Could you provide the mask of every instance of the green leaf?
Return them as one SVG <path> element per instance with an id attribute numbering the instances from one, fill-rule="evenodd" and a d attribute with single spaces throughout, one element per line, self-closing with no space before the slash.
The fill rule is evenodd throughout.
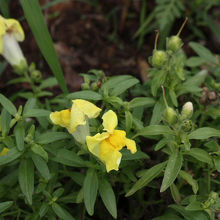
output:
<path id="1" fill-rule="evenodd" d="M 18 123 L 14 129 L 14 132 L 16 140 L 17 147 L 19 151 L 23 151 L 24 149 L 24 143 L 25 129 L 24 130 L 23 122 L 18 122 Z"/>
<path id="2" fill-rule="evenodd" d="M 132 195 L 133 194 L 137 191 L 144 187 L 149 183 L 155 178 L 160 175 L 160 174 L 163 170 L 167 163 L 168 162 L 165 162 L 158 164 L 143 172 L 141 177 L 134 185 L 126 194 L 125 196 L 127 197 Z"/>
<path id="3" fill-rule="evenodd" d="M 134 137 L 141 136 L 146 136 L 163 135 L 172 135 L 174 134 L 172 130 L 167 126 L 161 125 L 150 125 L 148 126 L 147 126 L 140 130 L 138 132 Z"/>
<path id="4" fill-rule="evenodd" d="M 43 55 L 51 69 L 64 93 L 67 93 L 67 89 L 63 73 L 59 63 L 57 55 L 55 50 L 53 44 L 52 40 L 47 28 L 39 3 L 39 1 L 33 0 L 21 0 L 20 2 L 24 11 L 25 17 L 27 20 L 33 33 L 39 47 Z"/>
<path id="5" fill-rule="evenodd" d="M 13 202 L 14 201 L 9 201 L 5 202 L 1 202 L 0 205 L 0 213 L 1 213 L 7 209 L 11 206 L 12 206 Z"/>
<path id="6" fill-rule="evenodd" d="M 125 121 L 126 131 L 127 133 L 131 130 L 133 122 L 133 118 L 131 112 L 129 111 L 125 111 Z"/>
<path id="7" fill-rule="evenodd" d="M 0 166 L 3 165 L 7 164 L 8 163 L 13 161 L 18 158 L 23 154 L 16 149 L 17 148 L 14 148 L 10 149 L 8 150 L 10 151 L 6 152 L 8 153 L 2 156 L 0 156 Z"/>
<path id="8" fill-rule="evenodd" d="M 39 143 L 40 144 L 46 144 L 51 143 L 56 141 L 70 138 L 70 135 L 68 133 L 62 132 L 54 132 L 52 131 L 50 132 L 51 131 L 44 133 L 38 136 L 35 140 L 35 142 Z"/>
<path id="9" fill-rule="evenodd" d="M 177 187 L 173 182 L 170 186 L 170 189 L 173 200 L 178 204 L 180 204 L 181 200 L 181 199 L 180 193 Z"/>
<path id="10" fill-rule="evenodd" d="M 189 139 L 207 139 L 211 137 L 220 137 L 220 130 L 214 129 L 215 128 L 206 127 L 202 127 L 204 128 L 199 128 L 189 134 Z"/>
<path id="11" fill-rule="evenodd" d="M 192 186 L 192 191 L 193 189 L 194 194 L 196 194 L 198 190 L 198 184 L 196 180 L 194 180 L 192 176 L 188 173 L 182 170 L 180 170 L 179 175 L 179 176 L 185 180 L 186 182 Z"/>
<path id="12" fill-rule="evenodd" d="M 33 161 L 35 166 L 39 172 L 42 176 L 44 178 L 48 180 L 50 179 L 50 174 L 49 169 L 46 162 L 39 156 L 35 154 L 31 154 L 31 157 Z"/>
<path id="13" fill-rule="evenodd" d="M 36 100 L 37 102 L 36 98 L 32 98 L 28 99 L 28 100 L 25 105 L 24 107 L 23 114 L 26 114 L 29 110 L 29 113 L 32 108 L 33 110 L 36 104 Z"/>
<path id="14" fill-rule="evenodd" d="M 206 48 L 200 44 L 195 42 L 190 42 L 189 45 L 199 56 L 209 62 L 214 63 L 215 63 L 215 58 L 211 52 L 211 51 Z"/>
<path id="15" fill-rule="evenodd" d="M 113 91 L 112 89 L 111 95 L 116 96 L 118 96 L 124 92 L 131 87 L 135 85 L 139 82 L 139 80 L 135 78 L 131 78 L 133 79 L 128 79 L 122 82 L 118 85 L 116 86 L 118 87 L 114 87 Z"/>
<path id="16" fill-rule="evenodd" d="M 41 83 L 39 87 L 41 90 L 46 88 L 56 86 L 58 83 L 56 78 L 54 77 L 50 77 L 48 78 Z"/>
<path id="17" fill-rule="evenodd" d="M 154 125 L 159 124 L 162 119 L 162 114 L 163 114 L 165 110 L 165 106 L 163 100 L 161 99 L 154 105 L 152 117 L 151 118 L 150 125 Z"/>
<path id="18" fill-rule="evenodd" d="M 192 201 L 189 205 L 185 207 L 185 210 L 192 211 L 198 211 L 203 210 L 202 205 L 201 207 L 201 202 L 197 201 Z"/>
<path id="19" fill-rule="evenodd" d="M 219 173 L 220 171 L 220 156 L 216 156 L 218 157 L 214 158 L 214 163 L 216 168 Z"/>
<path id="20" fill-rule="evenodd" d="M 6 98 L 3 94 L 0 94 L 0 102 L 3 107 L 12 115 L 15 115 L 17 113 L 17 109 L 16 108 L 10 100 Z"/>
<path id="21" fill-rule="evenodd" d="M 68 94 L 66 97 L 69 99 L 78 99 L 93 100 L 95 101 L 102 100 L 102 96 L 98 93 L 93 91 L 87 90 L 89 91 L 85 90 L 87 91 L 80 91 Z"/>
<path id="22" fill-rule="evenodd" d="M 49 117 L 49 116 L 51 112 L 47 110 L 39 109 L 29 109 L 22 115 L 25 117 Z"/>
<path id="23" fill-rule="evenodd" d="M 88 169 L 84 182 L 83 186 L 84 200 L 85 206 L 87 211 L 89 215 L 93 215 L 94 211 L 94 207 L 97 195 L 98 185 L 98 178 L 95 170 L 93 169 Z"/>
<path id="24" fill-rule="evenodd" d="M 106 89 L 108 90 L 116 87 L 119 85 L 120 85 L 120 83 L 126 80 L 134 78 L 130 75 L 122 75 L 120 76 L 114 76 L 112 77 L 103 84 L 102 83 L 102 87 L 101 87 L 103 90 Z"/>
<path id="25" fill-rule="evenodd" d="M 2 134 L 3 136 L 7 135 L 10 129 L 10 126 L 11 116 L 8 111 L 7 111 L 4 107 L 1 113 L 1 119 L 0 121 L 2 130 Z"/>
<path id="26" fill-rule="evenodd" d="M 205 150 L 198 148 L 191 148 L 189 152 L 187 152 L 183 153 L 193 157 L 198 160 L 202 162 L 207 163 L 211 165 L 213 165 L 212 160 L 210 156 Z"/>
<path id="27" fill-rule="evenodd" d="M 142 106 L 146 107 L 150 107 L 154 105 L 155 104 L 155 100 L 153 98 L 145 97 L 139 97 L 132 99 L 129 103 L 129 108 L 134 108 Z"/>
<path id="28" fill-rule="evenodd" d="M 52 203 L 52 208 L 55 213 L 60 219 L 67 220 L 74 220 L 74 219 L 70 213 L 59 205 L 60 204 L 54 203 Z"/>
<path id="29" fill-rule="evenodd" d="M 99 188 L 99 193 L 104 204 L 107 209 L 112 216 L 116 219 L 117 217 L 117 211 L 116 200 L 115 195 L 110 183 L 107 180 L 103 179 L 100 181 Z"/>
<path id="30" fill-rule="evenodd" d="M 31 150 L 36 154 L 40 156 L 46 161 L 48 161 L 48 156 L 47 152 L 43 149 L 43 147 L 37 144 L 35 144 L 31 146 Z"/>
<path id="31" fill-rule="evenodd" d="M 38 214 L 39 212 L 39 215 L 41 218 L 44 217 L 47 212 L 48 212 L 49 208 L 49 204 L 47 202 L 43 202 L 42 205 L 41 204 Z"/>
<path id="32" fill-rule="evenodd" d="M 186 65 L 190 67 L 195 67 L 200 66 L 206 62 L 206 60 L 200 57 L 190 57 L 188 60 L 187 58 Z"/>
<path id="33" fill-rule="evenodd" d="M 182 155 L 176 147 L 174 150 L 169 157 L 169 158 L 165 171 L 164 176 L 161 187 L 160 192 L 164 192 L 175 180 L 178 175 L 179 172 L 182 166 L 182 162 L 183 160 Z"/>
<path id="34" fill-rule="evenodd" d="M 32 160 L 28 159 L 23 159 L 20 164 L 19 166 L 19 170 L 18 177 L 20 187 L 22 192 L 25 196 L 29 204 L 32 205 L 32 195 L 34 191 L 34 166 Z"/>
<path id="35" fill-rule="evenodd" d="M 10 0 L 2 0 L 4 1 L 0 1 L 0 9 L 2 14 L 5 18 L 9 18 L 10 16 L 9 6 Z"/>
<path id="36" fill-rule="evenodd" d="M 137 152 L 133 154 L 132 155 L 130 151 L 126 149 L 123 149 L 119 152 L 121 152 L 123 156 L 122 155 L 122 160 L 132 160 L 145 159 L 149 159 L 149 156 L 145 153 L 139 150 Z"/>
<path id="37" fill-rule="evenodd" d="M 64 149 L 60 149 L 57 153 L 55 158 L 53 158 L 53 160 L 60 163 L 68 166 L 77 167 L 86 167 L 86 165 L 85 161 L 80 158 L 75 152 L 68 150 Z"/>

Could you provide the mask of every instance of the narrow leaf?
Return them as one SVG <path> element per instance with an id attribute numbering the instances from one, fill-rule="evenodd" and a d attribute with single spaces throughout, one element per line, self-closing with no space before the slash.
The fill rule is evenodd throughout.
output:
<path id="1" fill-rule="evenodd" d="M 186 154 L 193 157 L 198 160 L 202 162 L 207 163 L 211 165 L 213 165 L 212 160 L 210 156 L 205 150 L 198 148 L 191 148 L 190 151 L 185 153 Z"/>
<path id="2" fill-rule="evenodd" d="M 22 192 L 25 196 L 27 200 L 30 205 L 32 204 L 32 195 L 34 191 L 34 167 L 33 162 L 29 159 L 23 159 L 20 164 L 19 167 L 19 171 L 18 178 L 20 187 Z"/>
<path id="3" fill-rule="evenodd" d="M 74 152 L 66 149 L 62 149 L 58 151 L 55 158 L 53 158 L 53 160 L 60 163 L 68 166 L 77 167 L 85 167 L 86 165 L 86 163 Z"/>
<path id="4" fill-rule="evenodd" d="M 99 93 L 92 91 L 88 90 L 90 91 L 81 91 L 68 94 L 67 97 L 69 99 L 79 99 L 92 100 L 97 101 L 102 99 L 102 97 Z"/>
<path id="5" fill-rule="evenodd" d="M 24 127 L 22 122 L 18 122 L 18 123 L 14 129 L 14 132 L 16 140 L 17 147 L 19 151 L 23 151 L 24 149 L 24 140 L 25 132 Z"/>
<path id="6" fill-rule="evenodd" d="M 55 213 L 60 219 L 67 220 L 74 220 L 74 219 L 70 213 L 59 205 L 60 204 L 54 203 L 52 204 L 52 208 Z"/>
<path id="7" fill-rule="evenodd" d="M 166 135 L 173 134 L 173 132 L 168 126 L 160 125 L 150 125 L 145 127 L 139 131 L 138 132 L 135 136 L 135 137 L 140 136 L 147 136 L 162 135 Z"/>
<path id="8" fill-rule="evenodd" d="M 13 201 L 9 201 L 5 202 L 1 202 L 0 205 L 0 213 L 1 213 L 10 207 L 13 203 Z"/>
<path id="9" fill-rule="evenodd" d="M 25 117 L 49 117 L 50 111 L 42 109 L 29 109 L 22 115 Z"/>
<path id="10" fill-rule="evenodd" d="M 189 134 L 189 139 L 207 139 L 211 137 L 220 137 L 220 130 L 219 130 L 212 128 L 208 127 L 205 127 L 197 129 L 196 130 Z"/>
<path id="11" fill-rule="evenodd" d="M 95 170 L 93 169 L 89 169 L 87 172 L 84 182 L 83 187 L 84 201 L 86 209 L 89 215 L 93 215 L 94 211 L 94 207 L 97 195 L 98 185 L 98 178 Z"/>
<path id="12" fill-rule="evenodd" d="M 133 108 L 142 106 L 147 107 L 153 106 L 155 104 L 155 100 L 153 98 L 143 97 L 139 97 L 132 99 L 129 103 L 129 108 Z"/>
<path id="13" fill-rule="evenodd" d="M 0 94 L 0 102 L 3 107 L 12 115 L 15 115 L 17 112 L 17 110 L 13 103 L 2 94 Z"/>
<path id="14" fill-rule="evenodd" d="M 168 162 L 165 162 L 158 164 L 151 168 L 143 172 L 141 177 L 127 193 L 125 196 L 127 197 L 132 195 L 133 194 L 137 191 L 144 187 L 149 183 L 155 178 L 160 175 L 160 174 L 163 170 L 167 163 Z"/>
<path id="15" fill-rule="evenodd" d="M 70 135 L 68 133 L 62 132 L 48 132 L 44 133 L 37 137 L 35 141 L 40 144 L 46 144 L 51 143 L 56 141 L 70 138 Z"/>
<path id="16" fill-rule="evenodd" d="M 116 200 L 114 192 L 110 184 L 107 180 L 103 179 L 100 181 L 99 188 L 99 193 L 104 204 L 107 209 L 112 216 L 116 219 L 117 217 L 117 213 Z"/>
<path id="17" fill-rule="evenodd" d="M 39 172 L 42 176 L 44 178 L 48 180 L 50 179 L 50 174 L 49 169 L 46 162 L 39 156 L 35 154 L 31 154 L 31 157 L 33 161 L 35 166 Z"/>
<path id="18" fill-rule="evenodd" d="M 161 187 L 160 192 L 164 192 L 175 180 L 178 175 L 179 172 L 182 166 L 182 159 L 183 161 L 182 155 L 176 147 L 173 152 L 171 154 L 169 158 L 168 163 L 165 170 L 164 176 Z"/>

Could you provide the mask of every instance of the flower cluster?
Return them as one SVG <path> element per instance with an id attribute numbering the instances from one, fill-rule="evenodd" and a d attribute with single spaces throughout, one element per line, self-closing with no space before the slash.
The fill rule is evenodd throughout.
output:
<path id="1" fill-rule="evenodd" d="M 100 132 L 93 136 L 90 136 L 89 129 L 88 118 L 96 118 L 101 113 L 101 109 L 89 102 L 81 99 L 73 100 L 73 104 L 71 109 L 53 112 L 50 114 L 50 118 L 54 124 L 56 124 L 66 128 L 70 134 L 72 134 L 77 141 L 82 144 L 87 143 L 88 149 L 91 153 L 97 157 L 104 163 L 105 163 L 107 172 L 114 170 L 118 170 L 122 155 L 119 151 L 125 146 L 134 154 L 137 150 L 135 141 L 130 139 L 126 138 L 126 132 L 122 130 L 116 130 L 118 123 L 118 119 L 116 113 L 111 110 L 107 111 L 102 117 L 103 121 L 104 132 L 100 134 Z"/>

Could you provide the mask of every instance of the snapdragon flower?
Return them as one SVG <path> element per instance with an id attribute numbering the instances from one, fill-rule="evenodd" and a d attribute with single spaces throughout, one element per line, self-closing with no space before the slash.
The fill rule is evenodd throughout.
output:
<path id="1" fill-rule="evenodd" d="M 112 170 L 116 170 L 117 172 L 122 156 L 122 155 L 119 151 L 124 147 L 126 146 L 130 151 L 133 155 L 137 150 L 135 141 L 130 139 L 126 138 L 126 132 L 122 130 L 116 130 L 115 127 L 116 129 L 118 123 L 118 119 L 116 113 L 111 110 L 110 110 L 104 114 L 102 118 L 103 120 L 103 125 L 104 129 L 106 132 L 96 134 L 95 136 L 87 136 L 86 140 L 89 151 L 105 163 L 107 172 L 111 171 Z"/>
<path id="2" fill-rule="evenodd" d="M 13 19 L 6 19 L 1 16 L 0 17 L 0 53 L 9 63 L 11 65 L 14 67 L 18 67 L 21 66 L 21 68 L 26 65 L 26 60 L 23 55 L 22 51 L 18 43 L 19 42 L 23 41 L 25 37 L 24 32 L 20 24 L 17 20 Z"/>
<path id="3" fill-rule="evenodd" d="M 73 108 L 60 111 L 53 112 L 50 114 L 50 118 L 54 124 L 59 125 L 66 128 L 70 134 L 72 134 L 77 141 L 82 144 L 84 144 L 86 139 L 86 136 L 90 135 L 89 130 L 89 128 L 88 119 L 92 118 L 96 118 L 100 113 L 101 109 L 96 106 L 92 103 L 91 102 L 80 99 L 75 99 L 77 100 L 72 100 L 73 104 L 72 103 L 72 107 Z"/>

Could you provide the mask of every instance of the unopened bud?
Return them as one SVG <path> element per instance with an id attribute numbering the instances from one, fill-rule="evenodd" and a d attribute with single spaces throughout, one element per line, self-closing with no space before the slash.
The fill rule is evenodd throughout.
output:
<path id="1" fill-rule="evenodd" d="M 82 83 L 81 86 L 82 90 L 89 90 L 90 88 L 89 84 L 87 83 Z"/>
<path id="2" fill-rule="evenodd" d="M 180 49 L 183 45 L 183 43 L 180 37 L 176 36 L 172 36 L 169 38 L 167 38 L 166 46 L 167 50 L 172 50 L 170 51 L 175 52 Z"/>
<path id="3" fill-rule="evenodd" d="M 182 119 L 190 119 L 193 113 L 193 106 L 192 102 L 187 102 L 187 104 L 186 102 L 182 108 L 182 110 L 181 115 Z"/>
<path id="4" fill-rule="evenodd" d="M 39 82 L 41 80 L 42 76 L 41 72 L 39 70 L 35 70 L 31 72 L 31 77 L 35 82 Z"/>
<path id="5" fill-rule="evenodd" d="M 91 85 L 91 89 L 93 90 L 97 90 L 98 89 L 98 85 L 97 82 L 93 82 Z"/>
<path id="6" fill-rule="evenodd" d="M 191 120 L 184 120 L 182 124 L 182 127 L 183 131 L 188 132 L 192 130 L 193 126 L 193 124 Z"/>
<path id="7" fill-rule="evenodd" d="M 165 52 L 161 50 L 154 50 L 153 52 L 152 61 L 152 65 L 155 67 L 162 67 L 165 63 L 167 60 L 167 56 L 166 52 Z"/>
<path id="8" fill-rule="evenodd" d="M 177 115 L 175 111 L 175 110 L 170 107 L 167 107 L 165 113 L 165 119 L 168 123 L 170 125 L 174 124 L 177 120 Z"/>

